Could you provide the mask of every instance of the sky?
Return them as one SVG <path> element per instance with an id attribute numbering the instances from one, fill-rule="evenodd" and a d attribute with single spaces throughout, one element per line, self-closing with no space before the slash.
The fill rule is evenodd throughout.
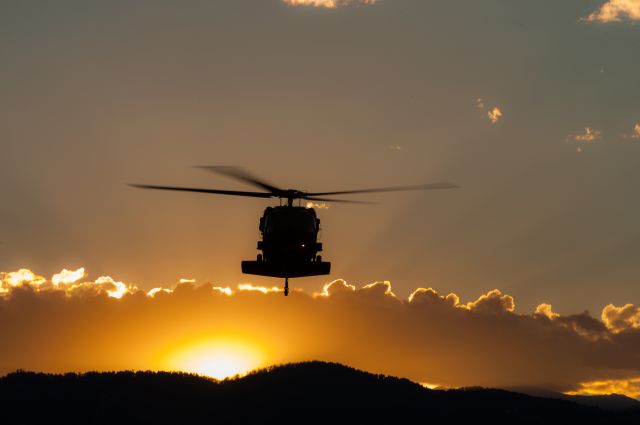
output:
<path id="1" fill-rule="evenodd" d="M 496 317 L 505 318 L 505 335 L 486 334 L 507 353 L 510 325 L 532 328 L 531 342 L 564 337 L 576 352 L 604 350 L 606 360 L 583 359 L 582 370 L 551 383 L 557 371 L 548 370 L 549 386 L 571 390 L 586 382 L 634 382 L 640 375 L 631 351 L 640 327 L 640 244 L 638 174 L 640 159 L 640 0 L 494 1 L 328 0 L 110 1 L 22 1 L 0 2 L 0 184 L 2 199 L 0 210 L 0 313 L 12 319 L 11 338 L 35 338 L 35 329 L 20 325 L 27 316 L 14 310 L 22 296 L 69 312 L 70 320 L 79 319 L 86 303 L 98 305 L 126 329 L 126 316 L 117 316 L 118 304 L 155 306 L 151 288 L 173 289 L 177 284 L 234 289 L 219 300 L 263 300 L 265 310 L 292 306 L 271 320 L 295 321 L 301 303 L 319 304 L 317 317 L 308 319 L 310 328 L 327 333 L 349 320 L 382 320 L 386 311 L 363 311 L 358 319 L 341 310 L 339 322 L 319 325 L 328 296 L 318 296 L 328 284 L 359 288 L 383 281 L 395 294 L 381 296 L 401 325 L 413 317 L 411 295 L 420 287 L 460 299 L 443 310 L 465 336 L 480 314 L 465 306 L 496 290 L 515 302 Z M 195 169 L 195 165 L 237 165 L 281 187 L 320 191 L 439 182 L 455 183 L 460 189 L 358 196 L 374 205 L 333 205 L 317 210 L 322 222 L 323 259 L 332 262 L 332 275 L 290 281 L 297 294 L 288 305 L 275 294 L 237 289 L 281 286 L 281 280 L 242 275 L 239 262 L 257 256 L 258 220 L 269 201 L 196 194 L 144 191 L 126 185 L 133 183 L 253 190 L 241 183 Z M 497 371 L 493 381 L 466 368 L 446 376 L 433 376 L 435 368 L 404 370 L 317 343 L 306 348 L 283 343 L 292 356 L 266 355 L 258 364 L 317 356 L 444 385 L 522 385 L 529 375 L 514 383 Z M 60 351 L 56 362 L 43 361 L 35 351 L 29 367 L 53 370 L 129 366 L 84 353 L 86 364 L 73 363 Z M 74 296 L 52 283 L 61 270 L 82 271 L 74 282 L 93 289 Z M 418 328 L 415 333 L 446 346 L 452 341 Z M 118 327 L 108 324 L 110 347 L 117 352 Z M 438 358 L 426 346 L 410 354 L 417 359 Z M 448 349 L 448 355 L 475 352 L 476 344 Z M 564 353 L 534 351 L 543 357 L 527 358 L 533 363 Z M 24 358 L 33 347 L 25 343 L 10 359 Z M 74 322 L 65 338 L 88 330 Z M 5 359 L 0 373 L 23 366 Z M 409 334 L 399 332 L 399 350 L 411 341 Z M 167 360 L 156 360 L 153 367 L 175 367 Z M 277 331 L 264 331 L 259 338 L 271 341 Z M 139 322 L 158 333 L 150 317 Z M 353 289 L 353 299 L 369 292 Z M 354 325 L 343 328 L 345 342 Z"/>

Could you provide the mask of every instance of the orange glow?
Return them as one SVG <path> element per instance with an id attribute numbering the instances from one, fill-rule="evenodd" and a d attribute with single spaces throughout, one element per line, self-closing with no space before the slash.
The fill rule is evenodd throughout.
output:
<path id="1" fill-rule="evenodd" d="M 637 347 L 632 336 L 638 331 L 639 310 L 635 304 L 607 305 L 599 319 L 588 314 L 565 316 L 554 312 L 550 304 L 540 304 L 532 315 L 516 313 L 514 298 L 496 289 L 479 296 L 475 301 L 461 302 L 457 294 L 441 295 L 433 288 L 417 288 L 406 300 L 395 295 L 389 280 L 356 287 L 340 278 L 324 285 L 322 292 L 310 294 L 301 289 L 288 299 L 281 296 L 282 288 L 258 286 L 246 282 L 232 289 L 207 283 L 199 286 L 190 282 L 177 283 L 173 288 L 156 287 L 147 291 L 107 276 L 87 280 L 83 269 L 61 271 L 48 280 L 27 269 L 0 273 L 0 309 L 4 319 L 0 328 L 0 340 L 35 341 L 31 344 L 0 344 L 0 375 L 21 367 L 48 372 L 98 370 L 150 369 L 191 372 L 220 379 L 274 364 L 313 359 L 337 361 L 359 368 L 409 378 L 428 386 L 456 387 L 473 385 L 505 387 L 544 383 L 586 394 L 619 393 L 636 398 L 640 393 L 640 378 L 637 367 L 608 376 L 622 365 L 634 365 Z M 587 349 L 603 354 L 578 363 L 572 353 Z M 537 352 L 558 362 L 537 362 L 530 353 Z M 464 362 L 457 361 L 456 355 L 472 351 L 476 354 Z M 593 382 L 593 374 L 585 375 L 585 370 L 597 370 L 603 381 Z M 38 355 L 37 347 L 48 344 L 47 356 Z M 559 367 L 571 371 L 568 378 L 557 372 Z M 387 361 L 396 358 L 409 359 L 401 362 Z"/>
<path id="2" fill-rule="evenodd" d="M 418 383 L 423 387 L 431 390 L 443 388 L 438 384 L 436 384 L 425 382 Z"/>
<path id="3" fill-rule="evenodd" d="M 572 395 L 597 395 L 620 394 L 640 400 L 640 378 L 635 378 L 633 379 L 609 380 L 593 381 L 581 383 L 579 388 L 574 391 L 569 391 L 565 394 Z"/>
<path id="4" fill-rule="evenodd" d="M 233 337 L 214 337 L 210 339 L 204 339 L 172 349 L 163 362 L 163 366 L 173 370 L 195 373 L 218 379 L 222 379 L 238 375 L 242 375 L 261 366 L 263 359 L 262 350 L 255 345 Z"/>

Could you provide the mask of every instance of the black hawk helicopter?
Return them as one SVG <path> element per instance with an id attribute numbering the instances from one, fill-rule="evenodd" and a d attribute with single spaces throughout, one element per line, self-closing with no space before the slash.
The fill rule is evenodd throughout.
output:
<path id="1" fill-rule="evenodd" d="M 284 296 L 289 294 L 288 279 L 298 277 L 325 275 L 329 274 L 331 263 L 324 261 L 318 253 L 323 250 L 322 243 L 317 240 L 321 222 L 313 208 L 300 206 L 300 200 L 343 203 L 371 204 L 371 202 L 329 198 L 324 196 L 352 194 L 457 188 L 453 184 L 441 183 L 322 192 L 307 192 L 295 189 L 282 189 L 254 176 L 241 168 L 230 166 L 200 166 L 200 168 L 247 183 L 265 191 L 262 192 L 239 191 L 136 184 L 129 185 L 139 188 L 190 192 L 263 198 L 280 198 L 280 205 L 266 208 L 259 223 L 262 240 L 258 241 L 257 248 L 261 252 L 255 261 L 241 261 L 242 273 L 265 276 L 284 278 Z M 294 200 L 298 200 L 298 206 L 294 206 Z M 282 205 L 282 200 L 286 200 L 286 204 Z"/>

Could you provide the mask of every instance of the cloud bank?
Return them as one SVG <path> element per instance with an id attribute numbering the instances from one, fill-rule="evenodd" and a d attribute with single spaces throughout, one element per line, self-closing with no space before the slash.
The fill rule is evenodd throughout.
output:
<path id="1" fill-rule="evenodd" d="M 554 312 L 550 304 L 542 304 L 532 313 L 518 313 L 514 298 L 496 289 L 464 303 L 455 293 L 444 295 L 431 288 L 417 288 L 407 300 L 393 294 L 390 282 L 377 282 L 359 287 L 340 280 L 328 283 L 321 293 L 310 294 L 297 290 L 285 298 L 278 287 L 268 288 L 245 284 L 234 289 L 207 284 L 200 285 L 187 281 L 172 288 L 155 288 L 147 292 L 107 276 L 89 281 L 83 269 L 64 270 L 48 280 L 28 270 L 0 274 L 0 341 L 8 342 L 0 345 L 0 374 L 20 368 L 56 372 L 66 371 L 171 368 L 165 360 L 178 348 L 214 343 L 221 338 L 241 338 L 261 353 L 262 366 L 275 363 L 316 359 L 340 362 L 370 371 L 407 377 L 415 381 L 450 386 L 482 385 L 495 387 L 536 386 L 565 391 L 604 391 L 608 388 L 636 388 L 640 373 L 640 309 L 633 304 L 605 306 L 599 319 L 586 312 L 565 316 Z"/>

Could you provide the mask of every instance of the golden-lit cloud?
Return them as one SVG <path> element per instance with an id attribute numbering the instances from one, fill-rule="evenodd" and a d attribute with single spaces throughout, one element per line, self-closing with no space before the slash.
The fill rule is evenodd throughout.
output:
<path id="1" fill-rule="evenodd" d="M 486 117 L 494 124 L 498 123 L 501 119 L 503 115 L 502 110 L 497 106 L 493 106 L 495 107 L 489 109 L 486 113 Z M 476 105 L 478 109 L 483 110 L 485 109 L 485 103 L 482 97 L 476 99 Z"/>
<path id="2" fill-rule="evenodd" d="M 600 140 L 602 135 L 602 131 L 591 127 L 585 127 L 584 132 L 580 133 L 572 134 L 568 135 L 566 139 L 568 141 L 578 143 L 576 148 L 578 152 L 582 152 L 582 145 L 588 143 L 592 143 Z"/>
<path id="3" fill-rule="evenodd" d="M 195 279 L 187 278 L 181 278 L 180 280 L 179 278 L 179 283 L 196 283 L 196 281 Z"/>
<path id="4" fill-rule="evenodd" d="M 501 110 L 496 106 L 494 108 L 487 112 L 487 115 L 490 121 L 494 124 L 496 124 L 501 118 L 503 114 Z"/>
<path id="5" fill-rule="evenodd" d="M 600 138 L 602 133 L 600 130 L 594 129 L 590 127 L 585 127 L 584 132 L 585 133 L 581 133 L 570 136 L 574 141 L 581 142 L 591 142 L 596 140 Z"/>
<path id="6" fill-rule="evenodd" d="M 108 276 L 102 276 L 96 279 L 95 283 L 103 286 L 105 291 L 109 297 L 118 298 L 123 298 L 121 297 L 130 290 L 123 282 L 116 281 L 112 278 Z"/>
<path id="7" fill-rule="evenodd" d="M 62 284 L 72 284 L 85 277 L 85 270 L 83 267 L 76 270 L 70 270 L 64 269 L 60 272 L 52 276 L 51 281 L 54 286 L 58 286 Z"/>
<path id="8" fill-rule="evenodd" d="M 441 296 L 432 288 L 418 288 L 409 295 L 408 300 L 409 303 L 422 303 L 426 302 L 437 303 L 445 303 L 453 307 L 459 306 L 459 298 L 456 294 L 452 293 L 445 296 Z"/>
<path id="9" fill-rule="evenodd" d="M 95 281 L 83 282 L 79 281 L 86 276 L 84 267 L 76 270 L 71 270 L 63 269 L 61 272 L 54 274 L 50 280 L 38 275 L 27 269 L 21 269 L 17 271 L 8 273 L 0 272 L 0 296 L 8 296 L 10 292 L 10 288 L 27 287 L 36 292 L 49 292 L 54 291 L 59 292 L 68 297 L 81 296 L 85 296 L 89 293 L 94 294 L 101 294 L 103 293 L 112 298 L 121 298 L 124 294 L 138 291 L 137 287 L 115 280 L 108 276 L 100 276 Z"/>
<path id="10" fill-rule="evenodd" d="M 152 298 L 159 293 L 169 293 L 173 292 L 169 289 L 157 287 L 150 290 L 146 293 L 147 296 Z"/>
<path id="11" fill-rule="evenodd" d="M 559 314 L 553 312 L 551 304 L 543 303 L 539 305 L 538 305 L 535 310 L 534 315 L 538 315 L 543 316 L 550 320 L 551 320 L 555 319 L 559 317 Z"/>
<path id="12" fill-rule="evenodd" d="M 636 329 L 640 328 L 640 308 L 635 306 L 632 304 L 627 304 L 621 307 L 617 307 L 611 304 L 605 306 L 602 312 L 601 318 L 606 327 L 612 332 L 617 333 L 630 329 Z"/>
<path id="13" fill-rule="evenodd" d="M 629 397 L 635 398 L 640 400 L 640 377 L 632 379 L 614 380 L 604 380 L 581 383 L 577 389 L 572 391 L 565 392 L 570 395 L 593 395 L 616 394 L 623 394 Z"/>
<path id="14" fill-rule="evenodd" d="M 240 291 L 251 292 L 260 292 L 264 294 L 266 294 L 270 292 L 280 292 L 283 290 L 280 288 L 275 286 L 270 288 L 269 287 L 259 286 L 254 285 L 250 283 L 244 283 L 238 285 L 238 290 Z"/>
<path id="15" fill-rule="evenodd" d="M 18 271 L 5 273 L 0 273 L 0 282 L 2 282 L 2 287 L 7 289 L 18 286 L 23 285 L 29 285 L 38 287 L 46 282 L 46 280 L 44 277 L 36 275 L 31 271 L 27 269 L 19 269 Z"/>
<path id="16" fill-rule="evenodd" d="M 612 22 L 619 22 L 625 18 L 634 21 L 640 20 L 640 0 L 606 0 L 602 6 L 582 20 L 607 23 Z"/>
<path id="17" fill-rule="evenodd" d="M 325 202 L 312 202 L 310 201 L 306 203 L 306 208 L 325 209 L 329 209 L 331 205 Z"/>
<path id="18" fill-rule="evenodd" d="M 380 0 L 282 0 L 285 4 L 293 6 L 309 6 L 314 7 L 334 9 L 340 7 L 352 5 L 372 5 L 378 2 Z"/>
<path id="19" fill-rule="evenodd" d="M 52 372 L 129 369 L 190 371 L 221 378 L 271 364 L 314 359 L 339 362 L 377 373 L 384 373 L 449 387 L 476 385 L 496 387 L 534 386 L 566 391 L 605 391 L 593 382 L 626 382 L 640 376 L 640 312 L 634 305 L 605 306 L 599 319 L 586 312 L 568 316 L 554 312 L 550 304 L 540 304 L 533 313 L 517 312 L 515 298 L 496 289 L 464 302 L 456 293 L 440 294 L 433 288 L 416 288 L 406 300 L 396 296 L 388 280 L 359 286 L 339 279 L 326 284 L 320 293 L 308 294 L 298 288 L 285 298 L 280 287 L 264 287 L 245 282 L 234 288 L 205 283 L 182 282 L 171 288 L 155 288 L 145 293 L 134 285 L 104 276 L 90 281 L 82 268 L 55 274 L 56 284 L 26 269 L 0 274 L 0 340 L 12 342 L 0 345 L 0 375 L 19 368 Z"/>
<path id="20" fill-rule="evenodd" d="M 326 284 L 325 284 L 321 293 L 314 295 L 319 296 L 329 297 L 329 296 L 337 294 L 341 292 L 355 292 L 356 288 L 354 285 L 350 285 L 344 280 L 339 279 Z"/>

